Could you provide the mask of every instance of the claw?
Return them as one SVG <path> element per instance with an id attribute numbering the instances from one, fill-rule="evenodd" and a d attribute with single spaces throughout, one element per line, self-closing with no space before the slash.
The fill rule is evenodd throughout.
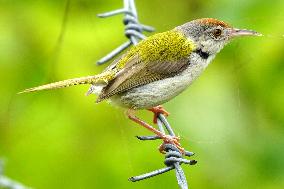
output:
<path id="1" fill-rule="evenodd" d="M 171 144 L 175 146 L 184 156 L 185 152 L 185 149 L 181 147 L 181 145 L 179 141 L 180 139 L 180 137 L 168 135 L 165 135 L 161 137 L 163 140 L 164 141 L 162 145 L 160 145 L 159 150 L 160 152 L 164 154 L 166 152 L 165 149 L 164 145 L 167 144 Z"/>
<path id="2" fill-rule="evenodd" d="M 148 110 L 153 112 L 154 114 L 153 122 L 156 124 L 157 124 L 157 121 L 159 114 L 164 114 L 162 115 L 168 116 L 171 114 L 165 110 L 161 105 L 155 107 L 148 109 Z"/>

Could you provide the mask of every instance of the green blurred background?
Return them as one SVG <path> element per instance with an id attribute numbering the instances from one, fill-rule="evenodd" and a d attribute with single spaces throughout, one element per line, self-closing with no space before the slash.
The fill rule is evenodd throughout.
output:
<path id="1" fill-rule="evenodd" d="M 80 86 L 59 90 L 20 95 L 15 94 L 22 89 L 54 81 L 99 73 L 105 66 L 96 66 L 94 62 L 126 40 L 123 34 L 122 15 L 106 19 L 98 19 L 95 14 L 122 7 L 122 0 L 71 0 L 64 35 L 59 39 L 66 1 L 46 0 L 0 0 L 0 139 L 0 157 L 6 161 L 5 174 L 10 177 L 34 188 L 46 189 L 79 188 L 177 188 L 174 171 L 142 182 L 134 183 L 127 181 L 128 177 L 163 167 L 163 156 L 156 150 L 161 141 L 149 142 L 138 141 L 134 136 L 149 133 L 125 118 L 124 111 L 105 102 L 95 105 L 95 96 L 84 96 L 89 86 Z M 136 0 L 141 22 L 154 26 L 158 32 L 167 30 L 196 18 L 205 17 L 212 17 L 224 20 L 239 28 L 249 28 L 264 33 L 265 37 L 236 39 L 223 50 L 200 78 L 185 92 L 164 106 L 172 113 L 169 119 L 174 129 L 182 138 L 181 142 L 184 147 L 196 153 L 194 159 L 198 160 L 197 166 L 183 166 L 191 188 L 230 189 L 238 188 L 279 189 L 284 188 L 284 45 L 284 0 L 269 1 L 263 0 L 201 0 L 197 1 L 183 0 Z M 141 111 L 138 115 L 150 122 L 152 117 L 149 112 Z"/>

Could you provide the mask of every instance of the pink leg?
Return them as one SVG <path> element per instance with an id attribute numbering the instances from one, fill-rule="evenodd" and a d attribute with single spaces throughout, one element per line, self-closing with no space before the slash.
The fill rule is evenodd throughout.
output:
<path id="1" fill-rule="evenodd" d="M 172 144 L 178 148 L 182 153 L 184 153 L 184 149 L 181 146 L 179 140 L 180 140 L 179 137 L 174 137 L 170 135 L 167 135 L 156 129 L 150 125 L 145 122 L 141 120 L 137 117 L 134 115 L 134 111 L 130 109 L 127 112 L 127 114 L 128 118 L 152 132 L 158 136 L 163 140 L 163 144 L 159 147 L 159 151 L 162 153 L 164 153 L 164 144 Z"/>

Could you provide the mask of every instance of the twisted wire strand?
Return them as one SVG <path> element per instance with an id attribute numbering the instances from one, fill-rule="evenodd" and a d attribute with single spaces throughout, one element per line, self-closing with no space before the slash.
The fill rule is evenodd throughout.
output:
<path id="1" fill-rule="evenodd" d="M 171 144 L 164 144 L 164 148 L 166 152 L 165 156 L 165 160 L 164 163 L 167 167 L 160 169 L 144 174 L 137 176 L 135 176 L 128 179 L 133 182 L 134 182 L 142 180 L 156 176 L 167 172 L 171 170 L 175 169 L 176 174 L 176 178 L 179 186 L 182 189 L 188 189 L 188 184 L 183 169 L 181 168 L 181 164 L 195 165 L 198 162 L 195 160 L 188 160 L 184 158 L 183 157 L 182 153 L 177 149 L 177 147 Z M 173 130 L 168 122 L 166 118 L 163 114 L 159 114 L 157 122 L 159 129 L 162 133 L 165 133 L 164 126 L 166 130 L 171 136 L 176 136 Z M 138 136 L 137 138 L 141 140 L 153 140 L 160 139 L 159 137 L 153 136 Z M 190 157 L 194 155 L 194 153 L 193 152 L 185 151 L 185 156 Z"/>
<path id="2" fill-rule="evenodd" d="M 124 8 L 104 13 L 96 15 L 101 18 L 106 18 L 117 15 L 122 14 L 124 14 L 123 23 L 125 25 L 125 29 L 124 34 L 128 39 L 129 40 L 119 46 L 108 54 L 99 60 L 97 62 L 98 65 L 104 64 L 116 56 L 121 52 L 127 48 L 132 45 L 136 45 L 139 41 L 145 39 L 145 35 L 142 34 L 142 32 L 153 32 L 154 28 L 150 26 L 144 25 L 139 23 L 137 15 L 137 13 L 135 5 L 134 0 L 124 0 Z"/>
<path id="3" fill-rule="evenodd" d="M 139 41 L 146 38 L 142 32 L 153 32 L 154 28 L 150 26 L 144 25 L 139 23 L 135 4 L 134 0 L 124 0 L 124 8 L 100 14 L 99 13 L 97 17 L 104 18 L 110 17 L 115 15 L 124 14 L 123 24 L 125 25 L 125 29 L 124 34 L 129 40 L 118 47 L 102 58 L 96 63 L 99 65 L 104 64 L 113 58 L 121 52 L 132 45 L 136 45 Z M 198 162 L 194 160 L 188 160 L 184 158 L 182 153 L 175 146 L 171 144 L 164 144 L 165 154 L 165 159 L 164 163 L 166 167 L 147 173 L 129 178 L 130 181 L 134 182 L 139 181 L 153 177 L 167 172 L 171 170 L 175 169 L 178 184 L 181 189 L 188 189 L 188 185 L 183 169 L 181 168 L 181 164 L 195 165 Z M 160 131 L 165 134 L 167 132 L 170 136 L 175 136 L 175 134 L 169 123 L 164 115 L 159 114 L 157 122 Z M 155 140 L 160 139 L 158 136 L 135 136 L 140 140 Z M 194 155 L 194 152 L 185 151 L 185 156 L 190 157 Z"/>

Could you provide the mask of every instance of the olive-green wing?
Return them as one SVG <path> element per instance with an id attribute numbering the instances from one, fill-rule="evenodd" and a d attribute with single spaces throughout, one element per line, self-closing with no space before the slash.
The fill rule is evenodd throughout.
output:
<path id="1" fill-rule="evenodd" d="M 174 76 L 174 75 L 178 74 L 185 69 L 186 69 L 189 64 L 189 60 L 187 57 L 179 58 L 178 60 L 164 61 L 154 61 L 145 63 L 141 61 L 141 60 L 138 56 L 134 56 L 129 60 L 125 66 L 117 75 L 113 80 L 109 82 L 107 86 L 103 88 L 103 89 L 97 100 L 99 102 L 112 96 L 126 91 L 132 88 L 147 84 L 155 81 Z"/>

